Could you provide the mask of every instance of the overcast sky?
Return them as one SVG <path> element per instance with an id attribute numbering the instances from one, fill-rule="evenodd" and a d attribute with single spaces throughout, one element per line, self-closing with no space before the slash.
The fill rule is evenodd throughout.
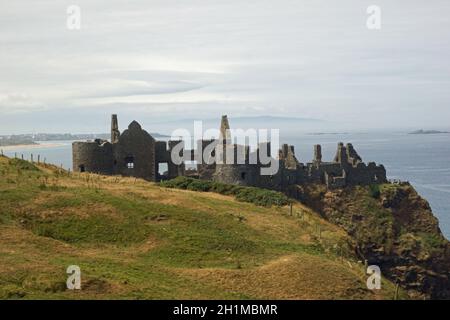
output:
<path id="1" fill-rule="evenodd" d="M 1 0 L 0 5 L 0 134 L 32 132 L 102 132 L 107 130 L 110 113 L 118 113 L 123 124 L 133 119 L 146 123 L 185 118 L 211 118 L 226 113 L 229 117 L 263 115 L 292 116 L 340 122 L 349 128 L 450 128 L 450 0 L 420 0 L 373 1 L 355 0 L 328 1 L 314 0 L 223 0 L 127 0 L 66 0 L 51 1 Z M 366 29 L 367 7 L 373 4 L 380 6 L 382 11 L 382 29 L 376 31 Z M 71 3 L 81 7 L 81 30 L 68 30 L 66 26 L 67 8 Z"/>

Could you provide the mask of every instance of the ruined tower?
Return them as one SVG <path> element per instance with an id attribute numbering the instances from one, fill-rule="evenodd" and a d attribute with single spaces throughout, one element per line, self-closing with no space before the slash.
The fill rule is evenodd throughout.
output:
<path id="1" fill-rule="evenodd" d="M 112 114 L 111 121 L 111 143 L 117 143 L 119 139 L 120 133 L 120 132 L 118 128 L 118 121 L 117 116 L 116 114 Z"/>
<path id="2" fill-rule="evenodd" d="M 249 146 L 236 144 L 232 138 L 229 121 L 226 115 L 221 116 L 219 139 L 200 140 L 198 150 L 184 150 L 183 141 L 157 141 L 135 121 L 131 122 L 127 129 L 120 134 L 117 115 L 113 114 L 111 118 L 111 142 L 100 139 L 92 141 L 73 141 L 72 146 L 73 171 L 137 177 L 152 181 L 158 181 L 193 174 L 185 172 L 185 163 L 175 163 L 172 159 L 172 151 L 176 150 L 179 155 L 188 155 L 192 161 L 198 161 L 197 156 L 201 157 L 195 174 L 201 179 L 211 180 L 229 184 L 260 187 L 274 190 L 285 191 L 294 185 L 313 183 L 325 184 L 329 188 L 342 188 L 348 186 L 387 183 L 385 167 L 371 162 L 366 165 L 351 144 L 339 143 L 334 161 L 323 161 L 321 145 L 314 145 L 314 161 L 305 165 L 298 161 L 292 145 L 284 144 L 278 152 L 278 160 L 271 156 L 271 142 L 259 142 L 257 150 L 251 152 Z M 269 168 L 276 163 L 276 172 L 262 174 L 263 169 Z M 203 159 L 203 151 L 207 151 L 207 159 Z M 182 148 L 174 148 L 181 143 Z"/>
<path id="3" fill-rule="evenodd" d="M 314 145 L 314 157 L 313 162 L 317 164 L 320 164 L 322 161 L 322 156 L 321 145 L 317 144 L 318 145 Z"/>
<path id="4" fill-rule="evenodd" d="M 223 115 L 221 119 L 220 132 L 220 136 L 221 142 L 222 140 L 224 144 L 230 144 L 231 142 L 231 138 L 229 121 L 228 120 L 227 115 Z"/>
<path id="5" fill-rule="evenodd" d="M 342 165 L 343 166 L 347 166 L 348 164 L 348 156 L 346 146 L 345 148 L 344 143 L 340 142 L 338 145 L 337 151 L 336 154 L 334 161 Z"/>
<path id="6" fill-rule="evenodd" d="M 219 144 L 216 155 L 220 159 L 216 162 L 215 171 L 213 174 L 213 180 L 229 184 L 244 185 L 254 185 L 255 173 L 254 166 L 250 166 L 248 165 L 250 149 L 245 147 L 245 146 L 234 144 L 231 139 L 230 127 L 227 116 L 223 115 L 221 119 L 220 130 Z"/>

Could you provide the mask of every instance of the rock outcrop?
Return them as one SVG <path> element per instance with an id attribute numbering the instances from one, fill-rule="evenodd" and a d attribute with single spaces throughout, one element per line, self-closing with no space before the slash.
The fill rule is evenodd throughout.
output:
<path id="1" fill-rule="evenodd" d="M 344 228 L 356 241 L 355 252 L 362 259 L 367 260 L 369 264 L 376 264 L 381 268 L 383 275 L 394 282 L 398 282 L 414 298 L 450 299 L 450 243 L 443 235 L 427 201 L 420 197 L 411 185 L 405 185 L 386 184 L 381 186 L 345 188 L 338 190 L 327 190 L 321 186 L 312 186 L 302 187 L 300 196 L 301 200 L 319 212 L 328 220 Z"/>

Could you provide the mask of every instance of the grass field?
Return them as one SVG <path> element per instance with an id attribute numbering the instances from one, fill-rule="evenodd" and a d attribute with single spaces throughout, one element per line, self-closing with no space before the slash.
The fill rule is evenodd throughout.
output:
<path id="1" fill-rule="evenodd" d="M 383 278 L 382 290 L 372 291 L 367 289 L 363 266 L 355 260 L 349 246 L 351 240 L 343 230 L 323 220 L 316 213 L 294 201 L 292 216 L 288 206 L 265 207 L 239 201 L 233 197 L 210 192 L 203 192 L 166 188 L 139 179 L 103 176 L 90 174 L 70 174 L 55 167 L 0 157 L 0 299 L 106 299 L 110 298 L 127 299 L 393 299 L 394 285 Z M 81 269 L 82 290 L 66 290 L 66 267 L 77 264 Z"/>

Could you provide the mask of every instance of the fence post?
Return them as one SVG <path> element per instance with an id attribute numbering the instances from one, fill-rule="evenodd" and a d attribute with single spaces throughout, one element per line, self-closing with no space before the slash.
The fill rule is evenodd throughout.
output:
<path id="1" fill-rule="evenodd" d="M 399 296 L 399 284 L 400 283 L 396 282 L 395 291 L 394 300 L 398 300 Z"/>

